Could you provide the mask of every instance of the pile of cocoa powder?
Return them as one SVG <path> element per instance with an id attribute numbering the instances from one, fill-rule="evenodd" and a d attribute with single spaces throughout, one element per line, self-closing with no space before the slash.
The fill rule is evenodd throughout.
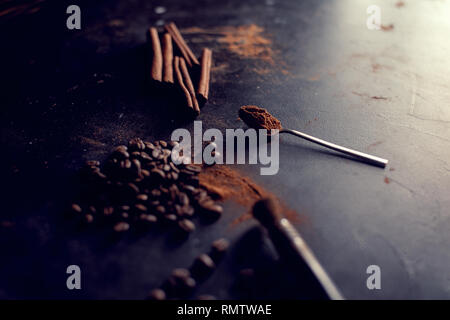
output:
<path id="1" fill-rule="evenodd" d="M 216 200 L 222 201 L 231 200 L 245 207 L 246 211 L 231 223 L 235 225 L 253 217 L 251 211 L 255 202 L 261 199 L 269 197 L 275 199 L 279 202 L 282 209 L 282 214 L 292 222 L 296 223 L 300 222 L 300 217 L 298 213 L 285 205 L 272 193 L 266 190 L 250 178 L 244 175 L 238 171 L 226 165 L 217 164 L 213 166 L 205 167 L 199 175 L 199 183 L 202 188 L 207 190 L 209 195 Z"/>

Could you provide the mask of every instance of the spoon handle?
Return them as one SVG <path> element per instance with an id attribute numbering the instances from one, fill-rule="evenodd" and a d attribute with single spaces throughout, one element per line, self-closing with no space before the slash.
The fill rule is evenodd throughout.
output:
<path id="1" fill-rule="evenodd" d="M 281 133 L 288 133 L 300 137 L 304 139 L 318 144 L 331 149 L 354 157 L 360 160 L 380 167 L 385 168 L 388 162 L 388 160 L 378 157 L 361 152 L 341 146 L 335 144 L 306 134 L 295 130 L 287 129 L 284 128 L 279 131 Z"/>

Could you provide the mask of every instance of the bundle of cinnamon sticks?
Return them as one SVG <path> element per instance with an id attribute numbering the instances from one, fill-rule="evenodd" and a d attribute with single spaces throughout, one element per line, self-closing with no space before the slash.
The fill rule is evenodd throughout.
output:
<path id="1" fill-rule="evenodd" d="M 183 107 L 196 117 L 200 112 L 200 108 L 205 104 L 208 99 L 211 66 L 212 62 L 212 52 L 209 48 L 204 48 L 199 61 L 189 47 L 179 31 L 174 22 L 164 25 L 164 31 L 161 42 L 157 29 L 153 27 L 149 28 L 148 37 L 150 44 L 152 54 L 151 69 L 150 73 L 152 82 L 163 84 L 168 87 L 175 87 L 180 93 L 183 103 Z"/>

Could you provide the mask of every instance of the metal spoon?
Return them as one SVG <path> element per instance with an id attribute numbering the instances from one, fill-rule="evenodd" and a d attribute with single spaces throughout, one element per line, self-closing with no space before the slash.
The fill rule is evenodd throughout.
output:
<path id="1" fill-rule="evenodd" d="M 288 133 L 300 137 L 304 139 L 323 146 L 336 151 L 352 156 L 360 160 L 373 165 L 385 168 L 388 162 L 388 160 L 361 152 L 348 148 L 341 146 L 335 144 L 306 134 L 298 131 L 284 128 L 279 130 L 279 133 Z"/>

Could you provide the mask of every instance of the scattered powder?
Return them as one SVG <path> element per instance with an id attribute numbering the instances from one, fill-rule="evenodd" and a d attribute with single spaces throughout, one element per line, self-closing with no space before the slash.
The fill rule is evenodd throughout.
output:
<path id="1" fill-rule="evenodd" d="M 277 66 L 283 66 L 284 64 L 277 58 L 278 50 L 274 50 L 272 47 L 272 40 L 267 36 L 263 27 L 253 24 L 248 25 L 214 27 L 205 29 L 197 27 L 185 28 L 180 31 L 184 34 L 192 34 L 201 35 L 224 45 L 228 51 L 232 52 L 243 58 L 256 60 L 265 64 L 263 65 L 254 66 L 253 70 L 260 74 L 266 74 L 271 72 Z M 280 71 L 284 74 L 289 74 L 288 70 L 282 69 Z"/>
<path id="2" fill-rule="evenodd" d="M 379 26 L 381 27 L 381 30 L 386 31 L 392 31 L 394 29 L 394 25 L 392 24 L 388 25 L 383 25 Z"/>
<path id="3" fill-rule="evenodd" d="M 239 117 L 250 127 L 256 129 L 264 129 L 268 130 L 275 129 L 282 129 L 281 122 L 267 111 L 266 109 L 255 106 L 250 105 L 246 106 L 242 106 L 239 110 Z"/>
<path id="4" fill-rule="evenodd" d="M 199 182 L 202 187 L 208 190 L 212 197 L 218 200 L 224 201 L 229 199 L 245 207 L 248 210 L 242 215 L 233 221 L 232 225 L 235 225 L 252 218 L 251 210 L 255 202 L 263 198 L 270 197 L 276 198 L 274 195 L 260 186 L 248 177 L 233 169 L 225 165 L 213 165 L 215 166 L 205 167 L 199 175 Z M 293 223 L 299 222 L 300 218 L 297 212 L 287 208 L 285 205 L 282 205 L 283 211 L 283 215 L 289 219 Z"/>
<path id="5" fill-rule="evenodd" d="M 229 51 L 233 52 L 242 57 L 247 58 L 259 59 L 273 65 L 275 64 L 273 51 L 271 47 L 272 41 L 262 35 L 264 29 L 261 27 L 254 24 L 246 26 L 240 26 L 223 30 L 223 37 L 219 38 L 218 41 L 226 44 Z"/>

